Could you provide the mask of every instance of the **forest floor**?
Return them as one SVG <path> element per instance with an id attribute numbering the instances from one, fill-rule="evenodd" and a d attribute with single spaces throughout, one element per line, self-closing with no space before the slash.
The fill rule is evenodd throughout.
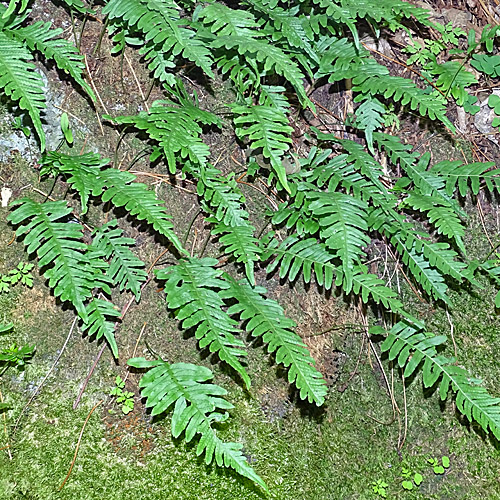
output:
<path id="1" fill-rule="evenodd" d="M 397 370 L 388 370 L 367 341 L 363 311 L 337 294 L 324 294 L 298 280 L 291 287 L 275 278 L 265 284 L 295 321 L 330 389 L 325 407 L 317 410 L 298 400 L 280 369 L 273 364 L 259 345 L 249 353 L 248 372 L 255 382 L 250 395 L 218 366 L 212 366 L 218 383 L 229 389 L 228 399 L 235 405 L 229 424 L 219 433 L 223 438 L 243 443 L 246 456 L 271 489 L 270 498 L 284 500 L 379 499 L 372 486 L 378 481 L 386 482 L 389 499 L 500 499 L 500 446 L 459 416 L 452 402 L 440 402 L 438 395 L 424 392 L 419 378 L 404 384 Z M 140 400 L 137 374 L 127 372 L 126 359 L 147 353 L 148 345 L 168 360 L 200 363 L 200 354 L 195 338 L 183 336 L 173 318 L 166 313 L 164 297 L 153 283 L 144 289 L 141 303 L 132 303 L 117 336 L 120 358 L 119 364 L 106 348 L 88 382 L 84 383 L 102 346 L 85 338 L 74 324 L 74 313 L 53 297 L 43 277 L 36 274 L 33 288 L 17 285 L 7 293 L 0 293 L 0 322 L 13 321 L 16 330 L 0 338 L 2 347 L 14 343 L 36 345 L 36 354 L 22 372 L 10 371 L 1 379 L 0 395 L 13 409 L 0 415 L 0 499 L 107 499 L 245 500 L 265 498 L 258 488 L 227 470 L 205 465 L 193 446 L 171 437 L 168 418 L 152 422 Z M 195 187 L 187 181 L 168 177 L 166 167 L 150 167 L 143 154 L 141 138 L 127 135 L 123 140 L 90 109 L 84 97 L 60 81 L 56 71 L 47 71 L 48 116 L 65 111 L 73 118 L 74 132 L 86 149 L 116 160 L 117 166 L 130 165 L 140 181 L 150 184 L 165 202 L 192 254 L 204 251 L 208 232 L 201 218 L 194 218 L 199 208 Z M 451 291 L 453 307 L 450 311 L 431 307 L 398 276 L 402 299 L 414 313 L 424 317 L 431 331 L 452 334 L 460 362 L 475 374 L 481 374 L 491 394 L 500 395 L 500 319 L 494 308 L 494 290 L 485 279 L 479 292 Z M 143 104 L 139 90 L 149 88 L 149 77 L 132 50 L 122 59 L 110 55 L 111 43 L 106 36 L 95 53 L 103 25 L 89 18 L 81 35 L 81 52 L 87 55 L 88 69 L 106 114 L 134 114 Z M 13 200 L 31 192 L 41 200 L 65 198 L 66 185 L 38 178 L 36 144 L 9 126 L 12 119 L 6 108 L 0 110 L 0 185 L 10 188 Z M 469 122 L 462 142 L 451 144 L 446 137 L 403 120 L 399 136 L 433 155 L 433 159 L 472 157 L 476 149 L 500 165 L 500 149 Z M 491 251 L 487 236 L 500 233 L 500 209 L 497 201 L 480 196 L 477 205 L 468 205 L 469 223 L 465 244 L 470 258 L 483 258 Z M 500 17 L 480 0 L 437 1 L 417 3 L 433 9 L 436 17 L 478 27 Z M 244 158 L 229 125 L 225 133 L 205 137 L 211 148 L 213 160 L 223 172 L 243 171 Z M 10 209 L 0 206 L 0 274 L 28 260 L 22 241 L 15 240 L 13 228 L 5 221 Z M 71 36 L 71 19 L 48 0 L 36 0 L 30 18 L 48 20 Z M 139 257 L 152 264 L 163 249 L 138 226 L 128 225 L 130 236 L 136 238 Z M 311 95 L 318 104 L 318 119 L 331 124 L 346 102 L 334 102 L 326 87 Z M 126 390 L 134 392 L 134 410 L 125 415 L 110 395 L 117 375 L 126 380 Z M 204 109 L 214 109 L 230 99 L 223 81 L 211 94 L 193 82 Z M 266 208 L 266 200 L 251 186 L 242 185 L 252 217 Z M 424 476 L 421 485 L 408 492 L 402 486 L 404 470 Z M 444 474 L 435 474 L 428 459 L 446 457 L 451 461 Z M 48 149 L 55 149 L 62 138 L 56 121 L 57 127 L 47 127 Z M 59 492 L 70 468 L 82 427 L 92 409 L 70 477 Z M 101 212 L 91 206 L 87 223 L 98 224 Z M 394 63 L 394 74 L 404 74 L 405 69 Z M 153 88 L 147 102 L 161 97 Z M 257 272 L 257 281 L 264 282 L 265 270 Z M 209 241 L 205 254 L 213 252 Z"/>

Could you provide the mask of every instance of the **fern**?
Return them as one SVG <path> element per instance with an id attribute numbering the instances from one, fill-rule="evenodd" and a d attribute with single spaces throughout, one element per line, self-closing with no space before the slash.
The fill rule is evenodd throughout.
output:
<path id="1" fill-rule="evenodd" d="M 495 162 L 477 162 L 465 165 L 460 161 L 454 161 L 444 160 L 432 166 L 432 172 L 440 175 L 445 181 L 445 188 L 448 195 L 453 196 L 458 188 L 459 193 L 463 198 L 470 191 L 475 195 L 479 194 L 482 182 L 491 193 L 500 189 L 500 179 L 498 170 L 495 166 Z"/>
<path id="2" fill-rule="evenodd" d="M 45 102 L 43 88 L 43 81 L 40 75 L 35 72 L 35 66 L 31 63 L 32 57 L 24 44 L 9 36 L 5 29 L 0 29 L 0 87 L 11 100 L 18 103 L 20 108 L 27 111 L 40 140 L 40 145 L 42 152 L 45 148 L 45 136 L 42 125 L 41 116 L 41 112 L 45 107 Z M 0 5 L 0 12 L 4 8 Z"/>
<path id="3" fill-rule="evenodd" d="M 231 109 L 235 115 L 234 122 L 236 126 L 236 132 L 240 138 L 248 137 L 252 148 L 257 149 L 262 148 L 262 153 L 264 157 L 269 159 L 271 166 L 277 174 L 279 180 L 286 189 L 288 187 L 285 169 L 281 162 L 283 153 L 287 151 L 292 140 L 289 136 L 294 129 L 288 124 L 288 120 L 284 113 L 277 108 L 264 105 L 257 106 L 235 106 Z M 248 128 L 243 128 L 243 126 L 248 126 Z"/>
<path id="4" fill-rule="evenodd" d="M 446 336 L 434 336 L 426 333 L 405 322 L 399 322 L 391 329 L 387 338 L 381 346 L 382 352 L 387 352 L 390 360 L 397 360 L 398 365 L 404 369 L 404 377 L 409 378 L 423 361 L 423 382 L 425 387 L 432 387 L 437 383 L 439 387 L 439 393 L 442 400 L 446 399 L 447 395 L 451 391 L 456 394 L 457 409 L 470 420 L 478 422 L 486 433 L 491 430 L 496 437 L 500 439 L 500 398 L 491 397 L 484 388 L 479 385 L 480 381 L 470 377 L 464 369 L 453 364 L 455 360 L 439 354 L 436 348 L 442 345 L 446 340 Z"/>
<path id="5" fill-rule="evenodd" d="M 135 240 L 131 238 L 127 238 L 122 236 L 123 231 L 117 227 L 117 221 L 112 221 L 94 230 L 93 247 L 102 253 L 106 259 L 110 259 L 109 266 L 106 272 L 107 276 L 112 280 L 113 286 L 118 286 L 121 292 L 123 290 L 131 291 L 138 302 L 140 300 L 141 284 L 147 280 L 147 274 L 144 268 L 144 263 L 131 252 L 130 247 L 135 244 Z"/>
<path id="6" fill-rule="evenodd" d="M 201 68 L 207 76 L 214 77 L 211 67 L 213 62 L 210 52 L 194 30 L 185 27 L 188 23 L 180 19 L 178 6 L 172 0 L 157 0 L 153 1 L 143 0 L 111 0 L 103 7 L 103 12 L 113 24 L 119 26 L 131 35 L 141 34 L 141 38 L 135 38 L 142 47 L 140 53 L 145 55 L 147 59 L 151 61 L 149 68 L 154 71 L 161 81 L 166 81 L 173 85 L 175 81 L 171 73 L 163 73 L 159 69 L 170 69 L 176 66 L 173 63 L 176 55 L 181 55 Z"/>
<path id="7" fill-rule="evenodd" d="M 216 259 L 207 258 L 201 259 L 192 258 L 180 261 L 177 265 L 156 272 L 157 278 L 165 281 L 164 289 L 168 308 L 175 310 L 182 327 L 186 329 L 195 328 L 195 335 L 201 348 L 209 347 L 210 352 L 215 353 L 239 374 L 247 387 L 250 387 L 250 379 L 239 359 L 246 355 L 244 343 L 235 336 L 238 332 L 237 324 L 223 309 L 224 303 L 220 295 L 215 290 L 224 290 L 229 286 L 221 277 L 222 271 L 215 269 Z"/>
<path id="8" fill-rule="evenodd" d="M 155 148 L 151 158 L 154 162 L 162 154 L 166 159 L 171 173 L 175 173 L 177 162 L 187 159 L 202 166 L 206 165 L 209 154 L 209 148 L 200 138 L 202 131 L 202 125 L 219 125 L 218 117 L 209 112 L 201 111 L 185 98 L 182 98 L 179 106 L 170 100 L 155 101 L 148 112 L 141 112 L 136 116 L 105 117 L 117 124 L 133 125 L 137 129 L 146 131 L 149 137 L 160 145 L 161 151 Z"/>
<path id="9" fill-rule="evenodd" d="M 86 307 L 86 312 L 89 320 L 84 325 L 83 329 L 90 337 L 94 336 L 98 340 L 103 337 L 105 338 L 109 345 L 115 358 L 118 359 L 118 349 L 114 335 L 116 322 L 121 315 L 119 311 L 114 307 L 112 303 L 98 298 L 93 298 Z"/>
<path id="10" fill-rule="evenodd" d="M 39 265 L 41 269 L 45 268 L 44 276 L 49 280 L 49 284 L 54 290 L 55 296 L 72 303 L 82 319 L 87 322 L 88 316 L 84 303 L 91 295 L 91 291 L 94 286 L 94 270 L 90 268 L 89 261 L 85 254 L 87 247 L 81 240 L 83 235 L 82 228 L 79 224 L 73 224 L 62 222 L 72 211 L 65 202 L 50 202 L 41 204 L 24 197 L 13 204 L 20 206 L 7 217 L 12 224 L 19 226 L 16 231 L 17 236 L 24 236 L 24 241 L 28 254 L 36 252 L 39 258 Z"/>
<path id="11" fill-rule="evenodd" d="M 111 168 L 103 169 L 109 160 L 101 160 L 98 155 L 89 154 L 72 157 L 61 153 L 51 152 L 42 159 L 42 173 L 47 174 L 57 174 L 61 173 L 68 177 L 68 182 L 80 193 L 83 212 L 86 212 L 89 195 L 101 198 L 103 202 L 110 202 L 117 207 L 122 207 L 133 216 L 150 224 L 160 234 L 167 238 L 181 254 L 187 254 L 173 230 L 173 225 L 162 203 L 145 184 L 134 182 L 136 177 L 128 172 Z"/>
<path id="12" fill-rule="evenodd" d="M 320 235 L 327 247 L 333 250 L 342 263 L 342 270 L 344 277 L 344 289 L 348 294 L 352 288 L 353 265 L 360 262 L 361 257 L 364 253 L 363 247 L 367 246 L 370 242 L 370 238 L 366 235 L 367 225 L 366 205 L 363 201 L 345 194 L 337 192 L 333 193 L 310 193 L 309 196 L 313 201 L 310 206 L 312 213 L 319 218 Z"/>
<path id="13" fill-rule="evenodd" d="M 321 374 L 314 367 L 314 362 L 301 338 L 295 333 L 296 323 L 292 320 L 284 316 L 284 312 L 280 305 L 275 301 L 265 297 L 267 290 L 258 286 L 254 287 L 243 281 L 237 281 L 226 273 L 225 278 L 230 287 L 220 293 L 223 299 L 234 300 L 234 304 L 229 307 L 228 314 L 233 315 L 238 315 L 241 320 L 246 321 L 246 330 L 256 337 L 262 337 L 263 342 L 267 344 L 268 352 L 276 352 L 276 361 L 289 368 L 288 379 L 290 383 L 295 383 L 300 392 L 300 397 L 315 403 L 319 406 L 323 404 L 326 393 L 326 386 Z"/>
<path id="14" fill-rule="evenodd" d="M 98 178 L 101 169 L 109 163 L 109 159 L 101 159 L 98 154 L 89 153 L 78 156 L 68 155 L 61 153 L 51 151 L 43 155 L 40 161 L 40 176 L 50 175 L 54 176 L 63 175 L 67 178 L 67 182 L 78 192 L 81 202 L 82 214 L 87 213 L 89 199 L 96 184 L 95 180 Z"/>
<path id="15" fill-rule="evenodd" d="M 205 463 L 209 464 L 215 459 L 217 465 L 232 468 L 238 473 L 258 484 L 267 492 L 267 486 L 249 465 L 241 451 L 242 444 L 223 442 L 217 435 L 214 425 L 225 421 L 228 417 L 227 411 L 234 406 L 221 397 L 227 394 L 226 390 L 212 383 L 204 383 L 213 379 L 213 373 L 207 368 L 191 364 L 181 363 L 170 364 L 162 360 L 148 361 L 143 358 L 133 358 L 128 360 L 129 366 L 149 370 L 141 379 L 139 384 L 142 389 L 142 394 L 146 399 L 146 407 L 152 407 L 152 415 L 161 414 L 174 405 L 171 428 L 173 437 L 177 438 L 184 432 L 185 440 L 190 443 L 197 434 L 201 436 L 196 449 L 197 456 L 205 454 Z"/>
<path id="16" fill-rule="evenodd" d="M 38 22 L 28 26 L 21 26 L 27 15 L 16 17 L 11 14 L 17 3 L 11 0 L 8 10 L 0 4 L 0 87 L 11 100 L 19 104 L 20 108 L 28 113 L 40 141 L 40 148 L 43 153 L 46 144 L 45 135 L 42 124 L 42 112 L 45 108 L 45 94 L 43 81 L 32 63 L 33 57 L 32 51 L 38 50 L 46 59 L 53 59 L 57 67 L 67 73 L 95 100 L 94 93 L 83 77 L 84 65 L 82 56 L 78 53 L 77 49 L 64 39 L 56 38 L 62 33 L 63 29 L 51 29 L 51 23 Z M 25 10 L 27 3 L 23 0 L 20 11 Z"/>

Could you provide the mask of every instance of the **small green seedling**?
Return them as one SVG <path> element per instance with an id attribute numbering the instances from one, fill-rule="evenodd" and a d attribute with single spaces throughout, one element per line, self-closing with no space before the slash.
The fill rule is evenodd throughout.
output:
<path id="1" fill-rule="evenodd" d="M 124 414 L 128 414 L 133 410 L 134 406 L 134 393 L 128 391 L 124 391 L 125 383 L 118 375 L 115 380 L 115 386 L 109 394 L 116 397 L 116 402 L 121 405 L 121 409 Z"/>
<path id="2" fill-rule="evenodd" d="M 403 479 L 402 486 L 405 490 L 411 490 L 415 487 L 419 487 L 423 480 L 423 476 L 418 472 L 414 473 L 410 469 L 406 467 L 402 467 L 402 475 Z"/>
<path id="3" fill-rule="evenodd" d="M 428 458 L 427 460 L 430 465 L 433 469 L 434 473 L 440 475 L 444 474 L 445 470 L 449 468 L 450 466 L 450 462 L 449 457 L 445 456 L 443 456 L 440 460 L 436 458 Z"/>
<path id="4" fill-rule="evenodd" d="M 378 479 L 372 483 L 372 489 L 374 493 L 383 498 L 387 498 L 387 490 L 388 484 L 384 481 L 380 479 Z"/>
<path id="5" fill-rule="evenodd" d="M 20 262 L 18 266 L 10 271 L 6 274 L 0 275 L 0 293 L 8 293 L 10 290 L 10 285 L 16 285 L 17 283 L 21 283 L 26 286 L 32 287 L 33 283 L 33 277 L 30 271 L 34 268 L 34 264 L 30 263 L 26 263 Z"/>
<path id="6" fill-rule="evenodd" d="M 22 370 L 24 366 L 34 354 L 35 346 L 26 345 L 19 348 L 15 343 L 10 346 L 11 347 L 0 349 L 0 376 L 4 374 L 7 369 L 11 367 L 15 367 Z M 4 325 L 0 325 L 0 335 L 9 333 L 13 327 L 12 323 Z"/>
<path id="7" fill-rule="evenodd" d="M 61 116 L 60 124 L 64 137 L 68 144 L 73 144 L 74 139 L 73 134 L 70 127 L 68 114 L 65 111 Z"/>
<path id="8" fill-rule="evenodd" d="M 31 129 L 28 127 L 23 125 L 21 117 L 17 116 L 19 117 L 15 117 L 12 124 L 12 128 L 15 130 L 20 130 L 25 136 L 26 137 L 30 137 L 31 133 Z"/>

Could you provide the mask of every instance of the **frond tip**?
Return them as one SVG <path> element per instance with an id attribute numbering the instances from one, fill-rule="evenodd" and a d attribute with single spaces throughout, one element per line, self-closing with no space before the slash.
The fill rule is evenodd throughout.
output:
<path id="1" fill-rule="evenodd" d="M 467 417 L 469 421 L 476 421 L 486 432 L 490 431 L 500 440 L 500 398 L 493 397 L 480 385 L 480 381 L 470 377 L 464 368 L 454 365 L 455 359 L 445 357 L 437 352 L 436 347 L 446 343 L 446 336 L 435 336 L 425 332 L 402 320 L 391 329 L 388 336 L 381 347 L 382 352 L 387 352 L 390 360 L 395 360 L 404 371 L 405 378 L 411 376 L 423 361 L 423 382 L 425 387 L 432 387 L 437 383 L 441 400 L 445 400 L 450 390 L 456 394 L 456 402 L 458 410 Z"/>
<path id="2" fill-rule="evenodd" d="M 168 410 L 174 404 L 171 426 L 173 436 L 178 437 L 184 432 L 185 441 L 189 442 L 199 433 L 200 438 L 196 451 L 198 456 L 205 454 L 205 464 L 210 464 L 214 459 L 218 466 L 228 467 L 259 485 L 267 492 L 267 486 L 247 462 L 241 451 L 243 445 L 236 443 L 224 442 L 219 438 L 213 425 L 225 421 L 229 416 L 226 410 L 233 409 L 233 405 L 221 397 L 227 394 L 226 390 L 219 386 L 207 382 L 213 379 L 213 373 L 206 367 L 183 363 L 170 364 L 162 360 L 148 361 L 143 358 L 128 359 L 128 364 L 136 368 L 150 369 L 142 378 L 139 384 L 142 389 L 141 393 L 146 399 L 146 407 L 152 407 L 152 415 L 158 415 Z"/>

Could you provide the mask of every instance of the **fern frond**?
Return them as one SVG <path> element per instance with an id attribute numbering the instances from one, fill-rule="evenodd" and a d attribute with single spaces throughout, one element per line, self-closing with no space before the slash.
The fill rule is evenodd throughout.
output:
<path id="1" fill-rule="evenodd" d="M 197 186 L 197 193 L 203 199 L 203 203 L 209 206 L 207 211 L 214 214 L 214 217 L 220 222 L 232 227 L 239 226 L 244 226 L 248 224 L 248 212 L 243 208 L 245 199 L 232 174 L 225 179 L 220 170 L 210 165 L 200 171 L 190 170 L 193 175 L 199 179 Z"/>
<path id="2" fill-rule="evenodd" d="M 254 37 L 258 36 L 258 31 L 259 25 L 251 12 L 239 9 L 238 10 L 232 9 L 220 3 L 211 3 L 203 8 L 200 12 L 198 16 L 206 24 L 210 25 L 211 32 L 219 36 L 234 35 L 239 36 Z"/>
<path id="3" fill-rule="evenodd" d="M 371 240 L 367 233 L 367 203 L 352 196 L 337 192 L 329 193 L 313 192 L 308 195 L 312 201 L 310 209 L 314 215 L 318 217 L 321 238 L 325 243 L 327 247 L 335 251 L 335 255 L 340 259 L 344 278 L 344 290 L 349 293 L 352 287 L 352 271 L 354 264 L 359 263 L 361 257 L 364 253 L 363 247 L 368 245 Z"/>
<path id="4" fill-rule="evenodd" d="M 97 340 L 103 337 L 105 338 L 109 345 L 115 358 L 118 359 L 118 349 L 114 334 L 116 322 L 121 316 L 120 312 L 115 308 L 111 302 L 97 298 L 93 298 L 86 306 L 86 312 L 89 320 L 84 324 L 82 329 L 91 337 L 95 336 Z"/>
<path id="5" fill-rule="evenodd" d="M 252 55 L 259 62 L 263 63 L 265 71 L 272 71 L 283 77 L 292 85 L 303 105 L 312 106 L 306 94 L 303 83 L 304 76 L 294 61 L 280 48 L 265 41 L 265 40 L 236 35 L 218 36 L 212 43 L 212 47 L 216 49 L 224 47 L 227 49 L 236 49 L 241 56 L 247 56 Z"/>
<path id="6" fill-rule="evenodd" d="M 126 31 L 133 33 L 138 32 L 142 34 L 142 44 L 146 43 L 140 52 L 153 62 L 166 56 L 168 60 L 172 60 L 176 55 L 180 55 L 193 63 L 203 70 L 206 75 L 213 79 L 214 75 L 211 69 L 213 62 L 210 52 L 203 41 L 198 36 L 196 31 L 186 28 L 189 22 L 180 18 L 179 6 L 171 0 L 110 0 L 105 6 L 102 11 L 112 23 L 116 24 L 120 23 Z M 150 70 L 156 69 L 150 66 Z"/>
<path id="7" fill-rule="evenodd" d="M 465 254 L 465 247 L 462 239 L 465 233 L 465 229 L 457 214 L 448 206 L 444 206 L 440 204 L 440 200 L 430 195 L 424 196 L 418 193 L 411 192 L 405 200 L 404 204 L 422 212 L 426 212 L 430 222 L 435 226 L 439 234 L 443 234 L 455 242 L 460 250 Z"/>
<path id="8" fill-rule="evenodd" d="M 85 70 L 85 65 L 82 56 L 76 47 L 63 38 L 59 38 L 63 31 L 61 28 L 51 29 L 51 23 L 39 21 L 34 24 L 16 28 L 7 33 L 21 43 L 26 43 L 30 50 L 35 51 L 39 51 L 45 58 L 54 60 L 58 68 L 70 75 L 87 93 L 94 100 L 96 99 L 93 90 L 83 77 Z"/>
<path id="9" fill-rule="evenodd" d="M 110 259 L 109 266 L 106 273 L 110 278 L 114 286 L 119 286 L 120 291 L 124 290 L 131 291 L 139 302 L 140 296 L 141 284 L 146 281 L 147 277 L 144 264 L 129 248 L 135 244 L 134 238 L 127 238 L 122 236 L 123 232 L 120 228 L 116 228 L 118 221 L 114 220 L 96 229 L 93 234 L 93 241 L 92 246 L 103 254 L 106 259 Z"/>
<path id="10" fill-rule="evenodd" d="M 252 149 L 257 149 L 262 148 L 262 153 L 264 157 L 269 159 L 271 166 L 276 173 L 281 184 L 287 189 L 288 185 L 287 181 L 285 168 L 282 164 L 281 160 L 285 151 L 287 151 L 292 141 L 291 137 L 292 129 L 285 114 L 278 109 L 270 106 L 262 105 L 257 105 L 253 106 L 233 106 L 232 110 L 235 115 L 234 122 L 236 126 L 236 132 L 240 138 L 247 137 L 249 138 Z"/>
<path id="11" fill-rule="evenodd" d="M 228 314 L 237 316 L 244 321 L 249 320 L 246 324 L 246 331 L 251 333 L 253 337 L 262 337 L 263 342 L 267 344 L 267 348 L 270 353 L 276 352 L 276 361 L 288 368 L 288 381 L 296 385 L 300 392 L 300 398 L 320 406 L 324 403 L 324 398 L 327 392 L 326 385 L 320 372 L 315 369 L 315 363 L 306 346 L 298 334 L 294 331 L 297 325 L 294 321 L 286 317 L 282 308 L 276 301 L 265 297 L 267 290 L 262 287 L 249 285 L 245 280 L 237 281 L 226 273 L 225 278 L 231 287 L 221 292 L 221 297 L 230 300 L 234 299 L 235 303 L 229 307 Z"/>
<path id="12" fill-rule="evenodd" d="M 460 282 L 464 280 L 475 283 L 473 275 L 468 269 L 466 264 L 458 260 L 458 255 L 446 242 L 432 242 L 429 235 L 420 231 L 412 224 L 404 221 L 402 216 L 393 210 L 387 210 L 382 208 L 378 208 L 369 213 L 368 223 L 370 228 L 378 231 L 382 234 L 386 236 L 402 256 L 407 252 L 412 252 L 423 255 L 428 261 L 430 265 L 436 267 L 442 275 L 447 275 Z"/>
<path id="13" fill-rule="evenodd" d="M 469 86 L 477 83 L 476 77 L 464 68 L 464 64 L 458 61 L 449 61 L 439 64 L 434 58 L 425 68 L 433 75 L 438 77 L 435 86 L 447 95 L 449 92 L 454 97 L 458 105 L 463 106 L 468 94 L 465 88 Z"/>
<path id="14" fill-rule="evenodd" d="M 173 230 L 173 225 L 170 217 L 167 213 L 161 201 L 157 199 L 153 191 L 150 191 L 145 184 L 133 182 L 136 176 L 127 172 L 110 168 L 101 171 L 98 180 L 101 186 L 105 188 L 104 192 L 101 196 L 103 202 L 110 202 L 117 207 L 123 207 L 133 216 L 140 220 L 144 220 L 153 226 L 156 231 L 167 238 L 181 254 L 188 254 L 185 250 Z"/>
<path id="15" fill-rule="evenodd" d="M 405 322 L 399 322 L 391 329 L 387 338 L 381 346 L 382 352 L 388 352 L 389 360 L 397 360 L 398 365 L 404 369 L 404 374 L 406 378 L 411 376 L 423 361 L 423 382 L 425 387 L 431 387 L 438 383 L 440 397 L 443 401 L 451 391 L 456 394 L 457 409 L 471 421 L 475 421 L 481 425 L 485 432 L 491 431 L 498 440 L 500 436 L 500 398 L 491 397 L 484 388 L 478 385 L 480 381 L 471 378 L 464 369 L 453 364 L 455 360 L 451 358 L 447 358 L 437 353 L 436 347 L 441 346 L 446 340 L 446 336 L 434 336 L 424 332 Z"/>
<path id="16" fill-rule="evenodd" d="M 97 154 L 91 153 L 75 156 L 52 151 L 44 154 L 39 162 L 40 166 L 40 176 L 51 175 L 53 176 L 64 175 L 67 181 L 78 193 L 80 197 L 82 209 L 82 215 L 87 212 L 89 198 L 96 185 L 96 180 L 99 176 L 101 169 L 109 163 L 109 159 L 103 159 Z"/>
<path id="17" fill-rule="evenodd" d="M 305 283 L 309 283 L 313 271 L 319 285 L 328 289 L 332 288 L 335 279 L 335 286 L 344 285 L 348 281 L 344 278 L 342 268 L 332 263 L 335 257 L 324 243 L 318 243 L 316 239 L 310 238 L 302 240 L 293 234 L 287 238 L 280 244 L 274 239 L 266 238 L 270 240 L 263 249 L 261 260 L 265 261 L 276 255 L 275 260 L 268 265 L 267 272 L 273 272 L 279 265 L 279 275 L 281 279 L 287 277 L 291 282 L 302 271 Z M 381 304 L 387 309 L 400 314 L 416 325 L 421 323 L 404 311 L 402 303 L 398 299 L 396 293 L 385 285 L 383 281 L 376 276 L 366 272 L 365 266 L 357 265 L 351 270 L 352 292 L 360 295 L 366 304 L 371 298 L 376 304 Z"/>
<path id="18" fill-rule="evenodd" d="M 470 190 L 474 195 L 478 195 L 481 188 L 482 181 L 490 192 L 500 191 L 500 182 L 499 169 L 495 167 L 495 162 L 477 162 L 469 164 L 463 164 L 460 160 L 456 161 L 445 160 L 435 164 L 432 168 L 432 172 L 445 179 L 446 185 L 446 191 L 449 196 L 453 196 L 457 189 L 462 197 L 465 197 Z"/>
<path id="19" fill-rule="evenodd" d="M 0 29 L 0 87 L 11 100 L 18 103 L 19 107 L 27 112 L 37 133 L 40 143 L 41 151 L 45 151 L 45 134 L 43 130 L 41 118 L 41 112 L 46 106 L 45 102 L 44 85 L 42 78 L 35 70 L 35 66 L 31 63 L 32 56 L 23 43 L 21 43 L 9 35 L 6 30 Z"/>
<path id="20" fill-rule="evenodd" d="M 88 322 L 88 315 L 84 302 L 91 296 L 91 292 L 95 285 L 97 270 L 91 266 L 90 261 L 86 254 L 87 246 L 81 241 L 83 234 L 81 225 L 58 221 L 63 220 L 73 211 L 64 201 L 54 202 L 38 203 L 27 198 L 24 198 L 13 203 L 19 207 L 8 215 L 8 219 L 11 223 L 18 226 L 16 233 L 19 237 L 24 235 L 24 243 L 29 254 L 36 252 L 39 259 L 38 265 L 41 270 L 45 269 L 43 274 L 49 281 L 49 286 L 53 289 L 55 297 L 60 297 L 62 301 L 68 301 L 73 305 L 84 322 Z"/>
<path id="21" fill-rule="evenodd" d="M 382 95 L 386 98 L 391 98 L 396 102 L 400 102 L 403 106 L 409 105 L 410 109 L 418 111 L 421 116 L 427 116 L 432 119 L 437 119 L 443 123 L 446 127 L 455 133 L 455 128 L 446 115 L 446 100 L 440 96 L 439 97 L 434 94 L 429 94 L 422 90 L 411 80 L 402 77 L 386 75 L 381 75 L 371 76 L 361 72 L 353 78 L 353 90 L 365 94 L 374 95 Z"/>
<path id="22" fill-rule="evenodd" d="M 254 267 L 255 262 L 258 262 L 260 253 L 259 242 L 254 236 L 254 228 L 250 224 L 239 226 L 228 226 L 223 223 L 218 223 L 211 232 L 214 235 L 222 234 L 219 240 L 223 247 L 225 252 L 231 254 L 236 258 L 236 262 L 243 263 L 248 281 L 252 284 L 255 284 Z"/>
<path id="23" fill-rule="evenodd" d="M 140 379 L 141 395 L 146 398 L 146 407 L 152 407 L 152 415 L 158 415 L 168 410 L 174 405 L 171 427 L 173 436 L 177 438 L 184 432 L 185 441 L 189 442 L 199 433 L 200 438 L 196 451 L 198 456 L 205 454 L 205 464 L 209 464 L 215 459 L 217 465 L 233 468 L 235 471 L 259 485 L 267 492 L 268 490 L 264 482 L 249 465 L 241 451 L 242 444 L 222 442 L 212 424 L 226 421 L 229 415 L 226 410 L 233 409 L 233 405 L 221 397 L 227 394 L 226 390 L 219 386 L 207 382 L 213 380 L 213 374 L 208 368 L 184 363 L 170 364 L 162 360 L 148 361 L 143 358 L 133 358 L 128 360 L 128 365 L 141 369 L 148 369 L 147 373 Z"/>
<path id="24" fill-rule="evenodd" d="M 398 138 L 390 135 L 378 132 L 374 132 L 374 139 L 377 144 L 384 149 L 392 161 L 395 165 L 399 162 L 401 167 L 423 196 L 431 195 L 438 198 L 441 205 L 451 207 L 455 212 L 461 216 L 465 216 L 466 214 L 455 199 L 445 191 L 445 179 L 441 176 L 427 169 L 430 158 L 430 154 L 425 154 L 420 157 L 418 153 L 412 151 L 411 145 L 402 144 Z"/>
<path id="25" fill-rule="evenodd" d="M 417 281 L 429 295 L 441 300 L 449 305 L 449 297 L 445 294 L 448 288 L 444 281 L 443 276 L 435 269 L 429 266 L 429 264 L 423 257 L 412 248 L 406 251 L 402 254 L 402 261 L 406 264 Z"/>
<path id="26" fill-rule="evenodd" d="M 117 124 L 133 125 L 137 129 L 145 131 L 151 139 L 158 143 L 168 164 L 171 173 L 176 173 L 176 163 L 180 160 L 188 159 L 197 164 L 205 166 L 210 153 L 209 148 L 200 138 L 202 131 L 201 124 L 219 125 L 218 117 L 209 112 L 200 110 L 184 98 L 180 107 L 169 100 L 154 101 L 149 112 L 141 112 L 137 115 L 131 116 L 121 116 L 113 118 L 105 115 L 106 118 Z M 159 155 L 154 153 L 152 160 L 156 159 Z"/>
<path id="27" fill-rule="evenodd" d="M 369 97 L 368 99 L 363 99 L 361 104 L 355 111 L 356 119 L 354 125 L 359 129 L 364 131 L 366 140 L 367 147 L 372 154 L 374 154 L 373 139 L 373 132 L 382 126 L 385 120 L 384 116 L 386 111 L 384 106 L 378 99 Z M 354 101 L 359 102 L 360 99 L 356 98 Z"/>
<path id="28" fill-rule="evenodd" d="M 288 236 L 281 244 L 275 238 L 271 238 L 272 234 L 267 237 L 268 241 L 267 245 L 263 249 L 261 260 L 264 262 L 270 259 L 273 255 L 277 257 L 268 265 L 266 271 L 271 274 L 279 265 L 279 277 L 283 278 L 287 277 L 289 281 L 293 281 L 302 271 L 305 283 L 310 283 L 313 270 L 317 281 L 320 286 L 324 286 L 327 290 L 332 288 L 333 282 L 336 275 L 336 267 L 332 262 L 335 256 L 323 243 L 319 243 L 315 238 L 302 239 L 295 235 Z"/>
<path id="29" fill-rule="evenodd" d="M 166 295 L 167 307 L 175 310 L 182 327 L 186 329 L 195 328 L 195 335 L 201 348 L 209 347 L 210 352 L 215 353 L 239 374 L 248 388 L 250 384 L 250 379 L 239 359 L 246 354 L 244 342 L 234 336 L 238 333 L 237 323 L 223 310 L 224 302 L 216 290 L 225 290 L 229 285 L 221 278 L 222 272 L 214 267 L 219 262 L 215 259 L 207 258 L 200 259 L 192 258 L 182 260 L 176 265 L 156 272 L 157 279 L 165 280 L 164 290 Z"/>

